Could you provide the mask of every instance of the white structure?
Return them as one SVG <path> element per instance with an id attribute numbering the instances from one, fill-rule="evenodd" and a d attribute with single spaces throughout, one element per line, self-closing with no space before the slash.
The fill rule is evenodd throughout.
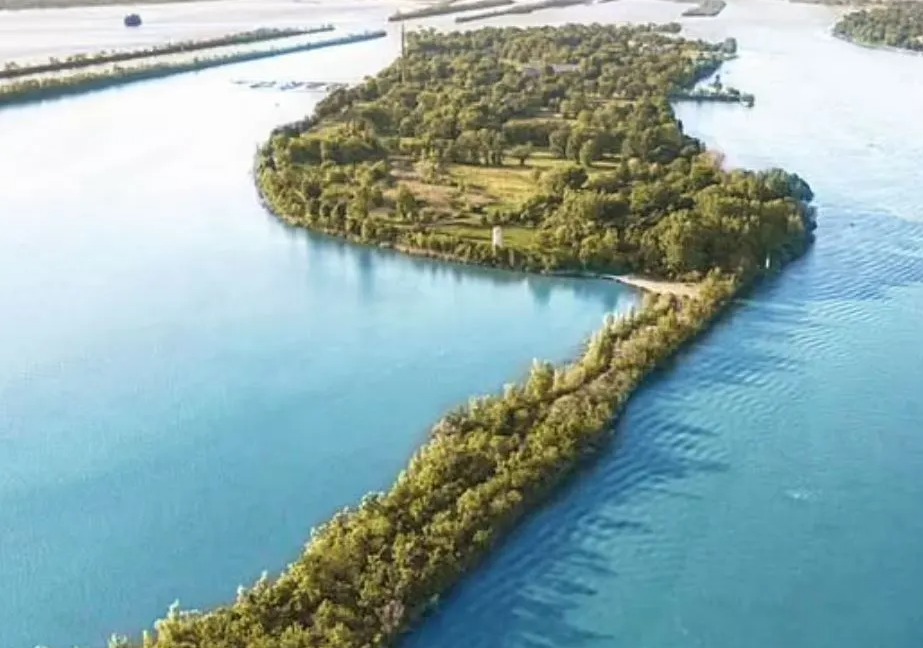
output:
<path id="1" fill-rule="evenodd" d="M 494 226 L 492 230 L 492 244 L 494 248 L 503 248 L 503 232 L 502 227 L 498 226 Z"/>

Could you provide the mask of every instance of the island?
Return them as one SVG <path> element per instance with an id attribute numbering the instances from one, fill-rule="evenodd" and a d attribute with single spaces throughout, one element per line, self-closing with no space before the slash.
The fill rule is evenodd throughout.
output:
<path id="1" fill-rule="evenodd" d="M 799 201 L 810 193 L 799 178 L 777 170 L 759 173 L 725 172 L 701 143 L 683 133 L 668 99 L 690 93 L 699 80 L 712 74 L 726 56 L 727 46 L 680 40 L 655 28 L 573 28 L 566 30 L 496 31 L 512 43 L 501 47 L 484 30 L 460 37 L 413 34 L 406 58 L 359 87 L 336 91 L 320 103 L 312 119 L 279 130 L 262 149 L 258 162 L 258 182 L 268 204 L 287 223 L 365 243 L 462 262 L 529 271 L 636 272 L 676 278 L 700 278 L 711 270 L 750 272 L 763 266 L 767 255 L 780 262 L 799 252 L 804 224 Z M 490 53 L 475 63 L 463 49 L 468 41 Z M 502 228 L 504 245 L 493 245 L 493 228 Z M 567 48 L 557 42 L 572 31 L 575 44 Z M 535 39 L 544 46 L 524 47 Z"/>
<path id="2" fill-rule="evenodd" d="M 491 29 L 460 33 L 410 33 L 405 55 L 358 86 L 333 91 L 308 119 L 278 128 L 258 153 L 254 172 L 266 206 L 289 226 L 408 253 L 499 268 L 596 276 L 632 272 L 691 285 L 690 291 L 647 295 L 641 308 L 625 318 L 608 317 L 571 364 L 559 367 L 536 361 L 525 380 L 445 414 L 388 492 L 370 494 L 314 531 L 302 555 L 280 575 L 239 589 L 236 600 L 209 612 L 188 612 L 174 606 L 139 643 L 145 648 L 249 648 L 277 646 L 391 646 L 526 516 L 606 444 L 624 404 L 646 377 L 707 328 L 733 296 L 769 270 L 776 271 L 808 249 L 814 227 L 811 189 L 799 176 L 780 170 L 729 170 L 697 140 L 685 134 L 668 98 L 710 76 L 726 55 L 725 46 L 679 38 L 654 27 L 573 26 Z M 113 637 L 112 648 L 140 645 L 125 637 Z"/>
<path id="3" fill-rule="evenodd" d="M 863 9 L 843 16 L 834 26 L 834 34 L 839 37 L 866 46 L 881 46 L 923 52 L 923 2 L 900 2 L 872 8 Z"/>

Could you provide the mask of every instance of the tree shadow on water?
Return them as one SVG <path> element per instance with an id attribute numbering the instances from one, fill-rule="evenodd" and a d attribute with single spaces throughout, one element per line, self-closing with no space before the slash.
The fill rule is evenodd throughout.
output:
<path id="1" fill-rule="evenodd" d="M 403 644 L 408 647 L 541 648 L 612 646 L 618 638 L 605 632 L 597 621 L 589 628 L 577 615 L 598 605 L 589 601 L 628 589 L 640 570 L 656 563 L 636 557 L 650 554 L 663 544 L 680 546 L 683 540 L 671 524 L 649 518 L 650 500 L 680 500 L 680 506 L 697 506 L 702 497 L 697 486 L 703 478 L 728 471 L 720 428 L 695 424 L 689 416 L 715 404 L 715 389 L 760 387 L 755 380 L 772 381 L 778 374 L 803 372 L 803 359 L 772 348 L 787 341 L 789 331 L 804 326 L 810 315 L 802 300 L 790 300 L 781 307 L 766 300 L 765 292 L 785 291 L 785 287 L 768 282 L 748 294 L 745 303 L 735 306 L 716 326 L 644 382 L 615 426 L 615 439 L 599 458 L 505 540 L 480 568 L 448 595 L 439 609 Z"/>
<path id="2" fill-rule="evenodd" d="M 664 407 L 660 394 L 649 393 L 636 400 L 624 420 L 616 425 L 616 438 L 600 457 L 505 540 L 480 568 L 447 596 L 442 605 L 403 645 L 412 648 L 427 646 L 481 648 L 501 646 L 515 648 L 542 648 L 611 646 L 614 636 L 582 626 L 569 618 L 573 611 L 601 594 L 599 586 L 621 578 L 617 546 L 625 544 L 657 547 L 660 534 L 657 522 L 640 517 L 636 506 L 647 498 L 680 498 L 697 501 L 698 495 L 686 483 L 697 475 L 726 472 L 728 465 L 717 456 L 715 432 L 683 421 L 681 408 Z"/>

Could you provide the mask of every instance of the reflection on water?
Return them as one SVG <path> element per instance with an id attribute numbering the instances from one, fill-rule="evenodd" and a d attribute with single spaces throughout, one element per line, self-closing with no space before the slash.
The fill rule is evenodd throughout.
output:
<path id="1" fill-rule="evenodd" d="M 248 176 L 253 146 L 276 124 L 303 114 L 312 99 L 302 94 L 257 92 L 231 83 L 240 77 L 353 81 L 395 56 L 400 42 L 394 33 L 383 41 L 265 61 L 0 112 L 0 177 L 17 181 L 0 183 L 0 304 L 0 583 L 0 646 L 28 648 L 37 643 L 98 645 L 108 631 L 142 628 L 177 596 L 190 606 L 213 605 L 266 567 L 279 567 L 292 557 L 311 526 L 365 491 L 388 484 L 439 413 L 520 373 L 532 356 L 566 358 L 607 310 L 628 308 L 633 299 L 615 284 L 526 277 L 406 258 L 286 230 L 259 212 Z M 678 111 L 688 129 L 725 153 L 730 165 L 787 167 L 807 177 L 818 194 L 821 230 L 810 255 L 745 298 L 709 334 L 642 390 L 619 425 L 617 441 L 600 461 L 525 526 L 408 641 L 409 646 L 674 646 L 919 647 L 923 567 L 919 518 L 923 361 L 918 332 L 923 303 L 923 237 L 917 187 L 923 150 L 923 58 L 853 48 L 826 35 L 834 10 L 752 0 L 733 4 L 716 19 L 688 21 L 690 32 L 711 38 L 738 37 L 743 55 L 723 72 L 726 82 L 757 94 L 756 108 L 683 105 Z M 493 21 L 674 20 L 682 4 L 625 0 Z M 200 29 L 205 5 L 171 5 L 172 28 Z M 30 31 L 1 17 L 0 46 L 29 51 Z M 336 8 L 353 21 L 378 20 L 383 9 Z"/>
<path id="2" fill-rule="evenodd" d="M 252 154 L 272 127 L 307 113 L 314 98 L 298 93 L 257 91 L 232 83 L 236 78 L 292 78 L 305 72 L 327 81 L 354 81 L 394 56 L 399 40 L 391 39 L 317 51 L 0 111 L 0 232 L 0 540 L 0 647 L 100 646 L 111 631 L 133 632 L 150 625 L 177 597 L 188 607 L 209 607 L 229 600 L 238 584 L 253 581 L 263 569 L 278 570 L 295 557 L 310 529 L 341 507 L 391 483 L 434 421 L 449 408 L 522 375 L 534 357 L 569 358 L 609 310 L 627 310 L 636 299 L 616 284 L 535 278 L 413 259 L 288 230 L 260 210 L 250 176 Z"/>
<path id="3" fill-rule="evenodd" d="M 923 524 L 917 513 L 921 499 L 923 351 L 918 343 L 923 309 L 923 219 L 918 208 L 919 161 L 923 156 L 923 122 L 914 117 L 923 106 L 923 58 L 856 48 L 828 36 L 833 10 L 768 2 L 733 3 L 717 20 L 689 21 L 689 30 L 710 38 L 737 37 L 743 52 L 722 74 L 726 82 L 757 94 L 756 108 L 683 105 L 677 110 L 687 129 L 726 154 L 729 164 L 751 167 L 783 166 L 806 176 L 817 193 L 821 220 L 817 244 L 806 257 L 746 297 L 700 342 L 642 390 L 618 425 L 618 440 L 599 462 L 515 535 L 486 566 L 455 591 L 406 645 L 411 646 L 471 647 L 650 646 L 861 648 L 875 645 L 914 648 L 923 642 L 918 603 L 923 597 L 923 557 L 916 546 Z M 573 19 L 591 19 L 596 8 L 573 9 Z"/>

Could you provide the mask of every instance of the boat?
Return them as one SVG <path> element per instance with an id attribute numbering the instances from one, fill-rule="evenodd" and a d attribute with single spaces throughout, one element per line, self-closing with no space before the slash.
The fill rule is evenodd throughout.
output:
<path id="1" fill-rule="evenodd" d="M 124 20 L 124 25 L 127 27 L 137 27 L 141 25 L 142 21 L 140 15 L 136 13 L 125 15 Z"/>

